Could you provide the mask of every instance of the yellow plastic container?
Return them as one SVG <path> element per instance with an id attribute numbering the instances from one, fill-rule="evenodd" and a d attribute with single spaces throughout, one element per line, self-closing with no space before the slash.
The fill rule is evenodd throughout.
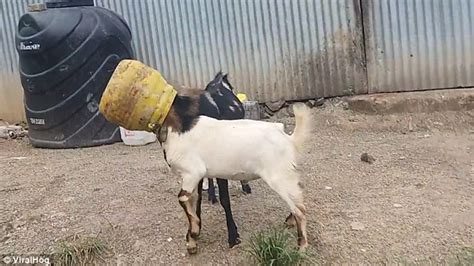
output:
<path id="1" fill-rule="evenodd" d="M 246 94 L 242 93 L 238 93 L 237 96 L 237 97 L 240 101 L 240 102 L 244 103 L 243 102 L 247 101 L 247 97 Z"/>
<path id="2" fill-rule="evenodd" d="M 136 60 L 122 60 L 116 68 L 103 94 L 99 107 L 100 111 L 108 121 L 119 125 L 126 129 L 152 132 L 157 125 L 162 125 L 169 111 L 177 93 L 175 89 L 170 85 L 166 81 L 158 71 Z"/>

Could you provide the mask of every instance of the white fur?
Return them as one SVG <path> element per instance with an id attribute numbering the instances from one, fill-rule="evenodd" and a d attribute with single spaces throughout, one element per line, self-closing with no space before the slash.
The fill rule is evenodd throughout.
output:
<path id="1" fill-rule="evenodd" d="M 298 152 L 302 149 L 311 129 L 311 119 L 310 112 L 306 106 L 294 107 L 296 126 L 293 134 L 289 135 L 284 132 L 284 125 L 280 123 L 274 123 L 252 120 L 218 120 L 204 116 L 200 116 L 196 124 L 189 131 L 180 134 L 169 129 L 167 138 L 163 145 L 167 155 L 168 162 L 172 170 L 177 171 L 183 179 L 182 190 L 192 193 L 196 191 L 199 181 L 205 176 L 209 178 L 223 178 L 237 180 L 252 180 L 261 178 L 286 201 L 297 222 L 297 227 L 302 236 L 300 248 L 304 249 L 307 245 L 306 220 L 302 189 L 299 183 L 299 175 L 296 170 L 296 163 Z M 181 197 L 179 201 L 187 201 L 188 198 Z M 187 241 L 195 245 L 194 240 Z"/>
<path id="2" fill-rule="evenodd" d="M 222 82 L 222 85 L 227 89 L 230 91 L 232 91 L 230 87 L 226 82 Z"/>
<path id="3" fill-rule="evenodd" d="M 297 176 L 295 171 L 297 151 L 302 148 L 304 142 L 310 130 L 309 123 L 309 110 L 303 109 L 294 109 L 297 123 L 294 134 L 290 135 L 285 133 L 283 124 L 251 120 L 218 120 L 205 116 L 201 116 L 196 124 L 190 131 L 180 134 L 170 130 L 164 146 L 167 154 L 168 162 L 173 170 L 178 171 L 183 178 L 183 188 L 191 193 L 198 183 L 204 176 L 211 178 L 216 177 L 237 180 L 250 180 L 262 178 L 268 183 L 279 183 L 283 185 L 290 180 L 296 184 L 293 179 Z"/>

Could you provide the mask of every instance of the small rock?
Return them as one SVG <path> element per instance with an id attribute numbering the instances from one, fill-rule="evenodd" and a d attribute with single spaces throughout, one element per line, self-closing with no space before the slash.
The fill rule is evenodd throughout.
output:
<path id="1" fill-rule="evenodd" d="M 316 100 L 308 100 L 307 105 L 307 106 L 311 108 L 315 106 Z"/>
<path id="2" fill-rule="evenodd" d="M 393 203 L 393 207 L 397 208 L 401 208 L 403 206 L 400 204 L 395 203 L 394 205 Z"/>
<path id="3" fill-rule="evenodd" d="M 332 187 L 329 186 L 325 186 L 325 189 L 328 190 L 332 190 Z"/>
<path id="4" fill-rule="evenodd" d="M 444 124 L 440 122 L 433 122 L 434 125 L 440 126 L 444 126 Z"/>
<path id="5" fill-rule="evenodd" d="M 181 253 L 181 256 L 184 257 L 186 256 L 185 253 Z"/>
<path id="6" fill-rule="evenodd" d="M 7 126 L 0 126 L 0 138 L 7 139 L 8 137 L 8 131 Z"/>
<path id="7" fill-rule="evenodd" d="M 25 226 L 26 224 L 26 222 L 21 220 L 19 220 L 14 222 L 13 223 L 13 228 L 17 230 L 18 230 Z"/>
<path id="8" fill-rule="evenodd" d="M 287 112 L 290 117 L 294 117 L 293 105 L 287 107 Z"/>
<path id="9" fill-rule="evenodd" d="M 315 107 L 319 107 L 323 106 L 325 102 L 325 98 L 321 97 L 315 99 L 315 103 L 314 105 Z"/>
<path id="10" fill-rule="evenodd" d="M 326 100 L 322 97 L 319 97 L 314 99 L 308 100 L 307 105 L 312 108 L 313 107 L 320 107 L 324 105 L 325 101 Z"/>
<path id="11" fill-rule="evenodd" d="M 21 126 L 17 126 L 9 125 L 7 126 L 0 126 L 0 138 L 9 139 L 7 138 L 15 139 L 19 137 L 23 137 L 27 135 L 26 130 L 25 132 Z"/>
<path id="12" fill-rule="evenodd" d="M 403 160 L 407 158 L 403 156 L 401 156 L 400 155 L 399 159 Z"/>
<path id="13" fill-rule="evenodd" d="M 261 119 L 267 119 L 273 116 L 274 115 L 274 111 L 273 113 L 265 104 L 263 108 L 260 108 L 260 115 Z"/>
<path id="14" fill-rule="evenodd" d="M 277 101 L 269 102 L 265 103 L 265 106 L 273 112 L 275 112 L 279 110 L 284 106 L 285 102 L 284 100 L 281 100 Z"/>
<path id="15" fill-rule="evenodd" d="M 361 161 L 371 164 L 374 162 L 375 162 L 375 158 L 367 153 L 363 153 L 360 158 L 361 160 Z"/>
<path id="16" fill-rule="evenodd" d="M 360 231 L 365 229 L 365 228 L 364 224 L 363 224 L 359 222 L 353 222 L 349 225 L 351 225 L 351 229 L 356 231 Z"/>
<path id="17" fill-rule="evenodd" d="M 281 119 L 286 118 L 290 116 L 289 109 L 290 108 L 285 108 L 281 109 L 275 113 L 275 117 L 279 119 Z"/>
<path id="18" fill-rule="evenodd" d="M 415 186 L 416 188 L 420 188 L 424 187 L 424 184 L 420 183 L 416 183 Z"/>
<path id="19" fill-rule="evenodd" d="M 170 236 L 167 240 L 169 242 L 171 242 L 173 240 Z"/>
<path id="20" fill-rule="evenodd" d="M 361 250 L 362 252 L 366 252 L 367 250 L 362 248 Z"/>

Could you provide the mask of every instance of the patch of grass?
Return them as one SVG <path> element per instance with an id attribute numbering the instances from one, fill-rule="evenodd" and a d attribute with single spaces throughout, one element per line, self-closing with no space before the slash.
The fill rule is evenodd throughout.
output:
<path id="1" fill-rule="evenodd" d="M 268 229 L 254 234 L 250 238 L 249 248 L 247 250 L 251 260 L 259 265 L 271 265 L 275 266 L 292 265 L 299 265 L 306 259 L 306 255 L 300 251 L 295 247 L 290 246 L 290 241 L 291 235 L 285 227 L 272 227 Z"/>
<path id="2" fill-rule="evenodd" d="M 53 253 L 53 261 L 55 265 L 90 265 L 98 261 L 104 261 L 104 256 L 108 253 L 109 249 L 105 242 L 96 237 L 80 237 L 76 235 L 68 239 L 62 241 L 54 248 Z"/>
<path id="3" fill-rule="evenodd" d="M 452 257 L 453 258 L 448 259 L 447 264 L 450 265 L 454 265 L 458 266 L 465 265 L 474 265 L 474 247 L 465 247 L 459 252 Z"/>

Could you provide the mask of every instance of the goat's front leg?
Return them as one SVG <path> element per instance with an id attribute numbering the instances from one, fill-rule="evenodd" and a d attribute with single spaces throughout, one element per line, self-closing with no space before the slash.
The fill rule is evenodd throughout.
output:
<path id="1" fill-rule="evenodd" d="M 199 178 L 192 176 L 183 176 L 183 183 L 182 188 L 178 196 L 179 202 L 186 214 L 189 224 L 188 231 L 186 237 L 186 243 L 187 249 L 189 254 L 195 254 L 197 251 L 197 239 L 200 233 L 200 219 L 198 215 L 195 210 L 199 196 L 198 189 L 198 183 L 203 178 Z"/>
<path id="2" fill-rule="evenodd" d="M 214 183 L 212 178 L 208 178 L 208 200 L 213 204 L 217 203 L 217 196 L 216 198 Z"/>
<path id="3" fill-rule="evenodd" d="M 237 230 L 233 217 L 230 202 L 230 198 L 228 188 L 228 180 L 222 179 L 217 178 L 217 182 L 219 191 L 219 197 L 221 204 L 225 211 L 226 216 L 226 220 L 228 232 L 228 241 L 230 248 L 241 243 L 240 237 Z"/>

